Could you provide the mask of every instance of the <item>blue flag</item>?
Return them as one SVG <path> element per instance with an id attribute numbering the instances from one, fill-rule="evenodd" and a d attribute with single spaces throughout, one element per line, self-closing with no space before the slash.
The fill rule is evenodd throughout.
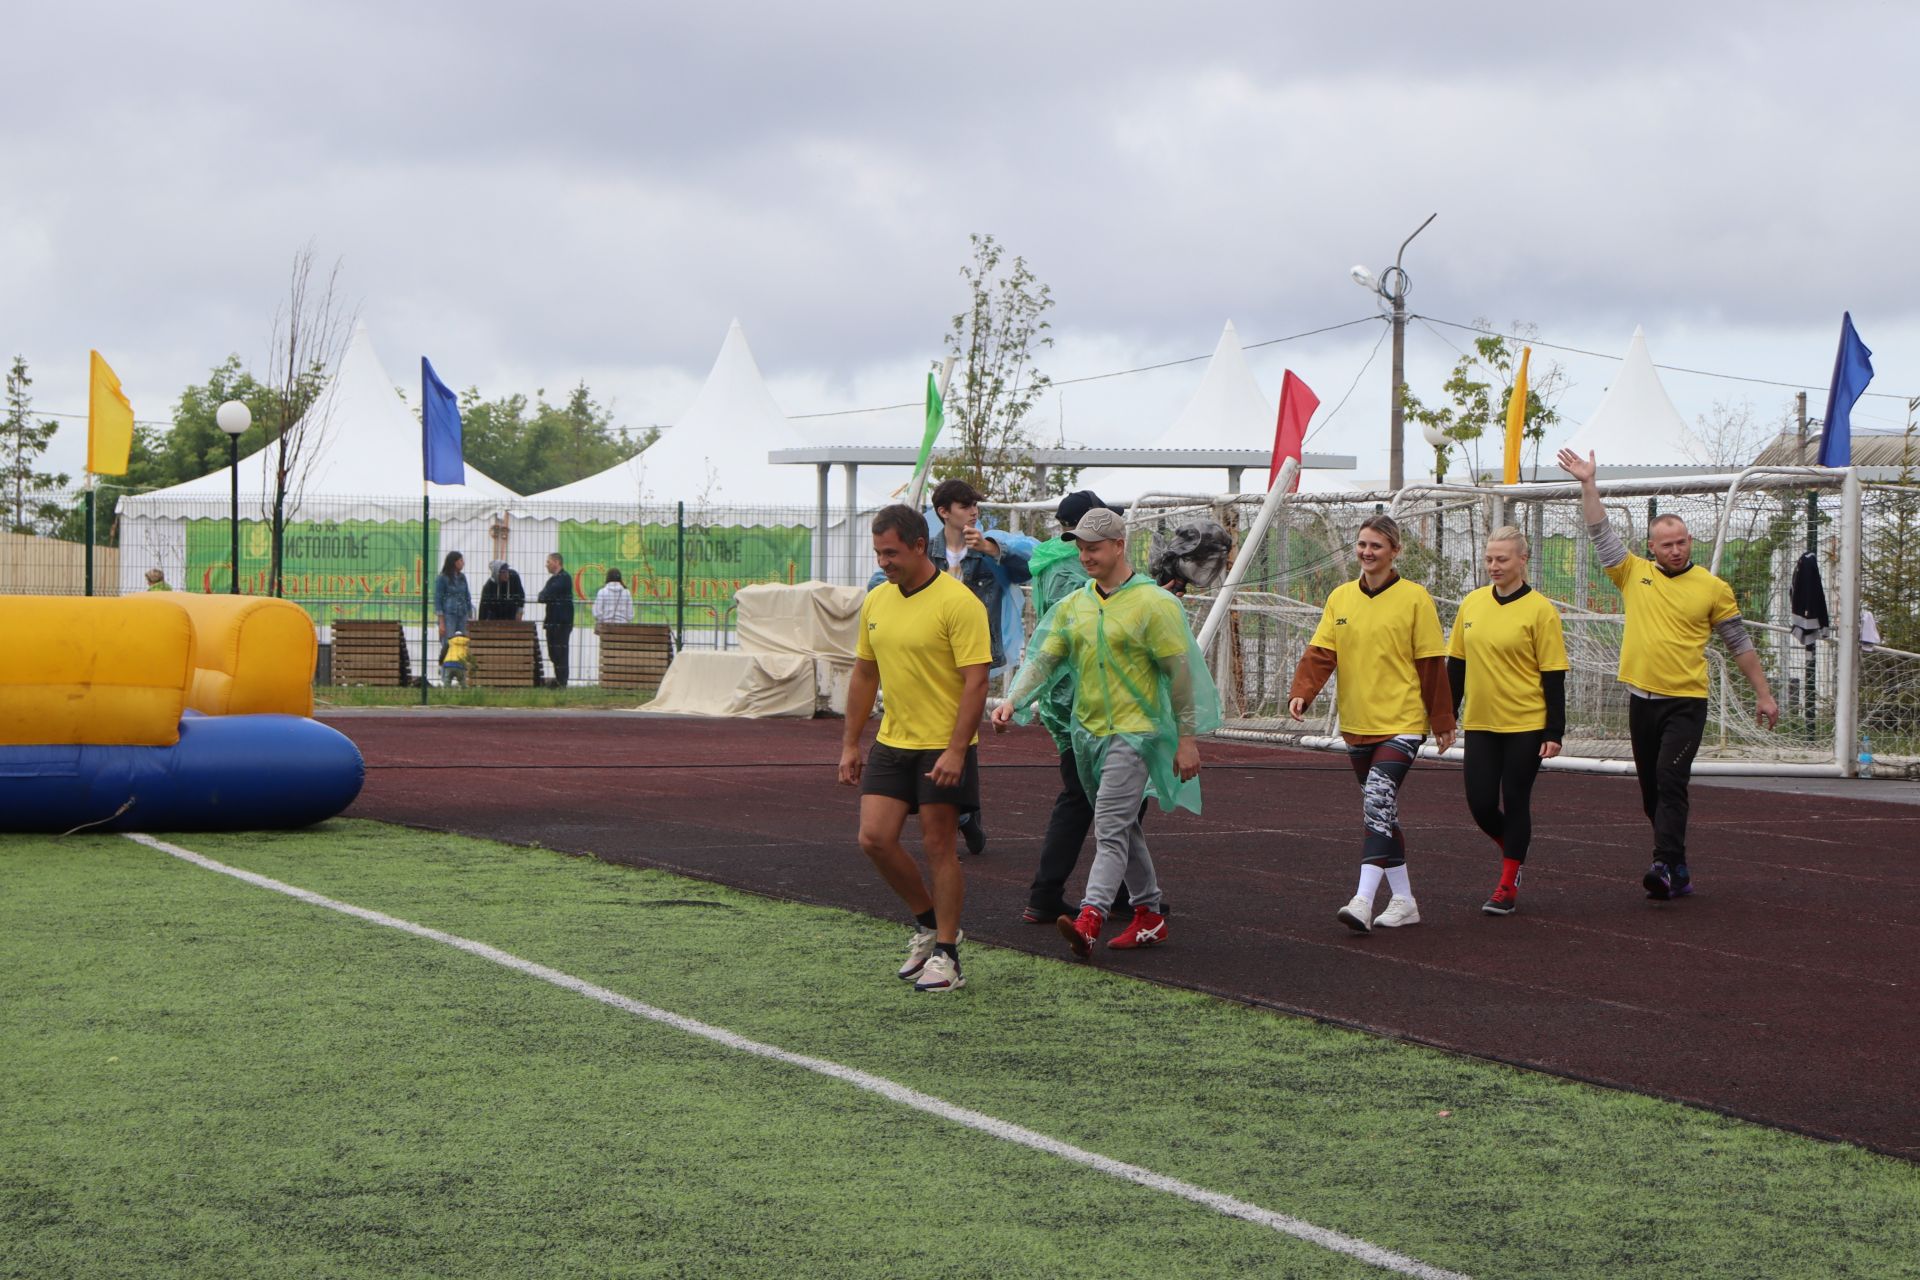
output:
<path id="1" fill-rule="evenodd" d="M 422 403 L 424 474 L 427 481 L 438 484 L 464 485 L 462 425 L 456 396 L 438 377 L 427 358 L 422 356 Z"/>
<path id="2" fill-rule="evenodd" d="M 1841 336 L 1824 421 L 1824 432 L 1818 458 L 1820 466 L 1847 467 L 1851 461 L 1850 412 L 1873 376 L 1870 351 L 1856 333 L 1849 313 L 1843 313 Z"/>

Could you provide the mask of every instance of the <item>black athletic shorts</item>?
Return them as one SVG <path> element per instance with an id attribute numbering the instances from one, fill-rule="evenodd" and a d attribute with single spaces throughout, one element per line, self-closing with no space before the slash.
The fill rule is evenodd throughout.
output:
<path id="1" fill-rule="evenodd" d="M 951 805 L 963 813 L 980 808 L 977 744 L 968 745 L 960 782 L 952 787 L 938 787 L 929 775 L 943 751 L 937 750 L 905 750 L 876 742 L 870 751 L 862 776 L 861 795 L 872 794 L 904 801 L 912 814 L 923 804 Z"/>

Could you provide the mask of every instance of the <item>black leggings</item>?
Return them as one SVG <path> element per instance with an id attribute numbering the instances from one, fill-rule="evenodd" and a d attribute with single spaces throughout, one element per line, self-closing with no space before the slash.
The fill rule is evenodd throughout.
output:
<path id="1" fill-rule="evenodd" d="M 1477 825 L 1503 847 L 1504 856 L 1520 863 L 1526 860 L 1531 834 L 1530 795 L 1542 763 L 1539 752 L 1544 740 L 1544 730 L 1519 733 L 1502 733 L 1470 730 L 1465 733 L 1465 790 L 1469 808 Z"/>
<path id="2" fill-rule="evenodd" d="M 1424 735 L 1400 735 L 1381 741 L 1347 746 L 1348 760 L 1363 788 L 1363 821 L 1364 831 L 1362 861 L 1391 869 L 1405 864 L 1405 838 L 1398 819 L 1398 792 L 1417 757 Z"/>

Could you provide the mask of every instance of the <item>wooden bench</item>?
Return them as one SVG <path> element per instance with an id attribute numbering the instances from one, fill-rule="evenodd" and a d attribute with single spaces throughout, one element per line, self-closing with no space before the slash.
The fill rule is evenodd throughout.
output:
<path id="1" fill-rule="evenodd" d="M 469 623 L 468 681 L 474 687 L 532 687 L 535 683 L 538 638 L 532 621 L 498 620 L 474 620 Z"/>
<path id="2" fill-rule="evenodd" d="M 346 621 L 332 622 L 331 679 L 336 686 L 358 685 L 380 687 L 405 687 L 410 681 L 410 667 L 401 622 L 372 620 Z"/>
<path id="3" fill-rule="evenodd" d="M 673 657 L 671 628 L 665 624 L 643 623 L 601 624 L 596 631 L 600 645 L 599 682 L 602 687 L 652 693 L 656 691 Z"/>

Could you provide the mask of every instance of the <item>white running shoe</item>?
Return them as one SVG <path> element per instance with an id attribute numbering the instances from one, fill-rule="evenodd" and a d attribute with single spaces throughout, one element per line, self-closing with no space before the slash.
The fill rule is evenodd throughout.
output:
<path id="1" fill-rule="evenodd" d="M 903 981 L 913 981 L 919 977 L 923 968 L 935 953 L 937 934 L 934 929 L 917 929 L 911 936 L 907 958 L 898 971 L 897 976 Z M 956 942 L 963 941 L 965 936 L 963 931 L 956 936 Z"/>
<path id="2" fill-rule="evenodd" d="M 1411 897 L 1394 895 L 1386 907 L 1373 922 L 1375 927 L 1398 927 L 1420 923 L 1420 917 L 1415 900 Z"/>
<path id="3" fill-rule="evenodd" d="M 1351 929 L 1361 933 L 1371 933 L 1371 902 L 1367 898 L 1356 896 L 1337 913 L 1337 918 Z"/>
<path id="4" fill-rule="evenodd" d="M 937 952 L 926 961 L 914 986 L 915 992 L 941 992 L 957 990 L 966 984 L 956 961 L 942 952 Z"/>

